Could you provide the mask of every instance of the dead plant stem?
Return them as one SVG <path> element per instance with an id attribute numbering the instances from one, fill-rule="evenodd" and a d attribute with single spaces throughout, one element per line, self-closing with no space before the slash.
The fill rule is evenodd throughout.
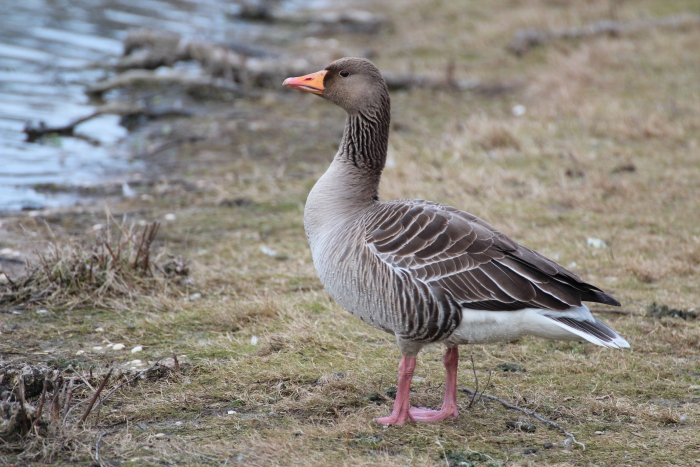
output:
<path id="1" fill-rule="evenodd" d="M 491 395 L 482 393 L 481 397 L 499 402 L 505 407 L 514 410 L 520 411 L 535 418 L 536 419 L 542 422 L 558 429 L 561 431 L 576 444 L 581 446 L 584 451 L 586 448 L 584 444 L 576 440 L 575 436 L 560 425 L 543 417 L 535 412 L 531 410 L 514 405 L 498 397 Z M 461 391 L 469 395 L 476 393 L 468 388 L 460 388 Z"/>
<path id="2" fill-rule="evenodd" d="M 32 423 L 30 428 L 30 432 L 36 429 L 36 433 L 38 437 L 38 429 L 35 428 L 37 423 L 41 418 L 46 399 L 47 386 L 48 380 L 48 371 L 45 375 L 42 392 L 38 409 L 35 417 Z"/>
<path id="3" fill-rule="evenodd" d="M 91 398 L 87 408 L 81 418 L 79 419 L 78 424 L 83 424 L 86 419 L 89 415 L 99 395 L 104 388 L 112 373 L 113 369 L 114 368 L 110 368 L 110 369 L 102 381 L 100 385 Z"/>

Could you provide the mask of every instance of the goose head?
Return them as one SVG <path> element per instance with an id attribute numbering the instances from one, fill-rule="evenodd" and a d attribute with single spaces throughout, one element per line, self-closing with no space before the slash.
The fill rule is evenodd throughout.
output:
<path id="1" fill-rule="evenodd" d="M 366 111 L 375 110 L 379 107 L 388 107 L 388 92 L 386 84 L 380 72 L 369 60 L 352 57 L 346 57 L 333 62 L 323 70 L 303 76 L 287 78 L 282 85 L 318 95 L 338 105 L 351 115 Z"/>

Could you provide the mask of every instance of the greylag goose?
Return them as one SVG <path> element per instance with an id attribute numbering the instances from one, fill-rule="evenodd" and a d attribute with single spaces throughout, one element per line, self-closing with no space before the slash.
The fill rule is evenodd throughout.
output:
<path id="1" fill-rule="evenodd" d="M 316 94 L 343 108 L 348 114 L 340 146 L 329 168 L 309 193 L 304 212 L 304 224 L 317 274 L 328 292 L 345 309 L 368 324 L 394 335 L 403 356 L 399 365 L 398 387 L 392 414 L 375 420 L 386 425 L 400 425 L 407 421 L 434 422 L 458 415 L 456 396 L 458 345 L 510 341 L 526 335 L 562 340 L 585 340 L 604 347 L 626 348 L 630 345 L 612 329 L 594 317 L 582 301 L 620 306 L 614 298 L 536 251 L 523 247 L 478 217 L 450 206 L 423 200 L 378 201 L 378 186 L 386 161 L 390 123 L 390 98 L 383 76 L 369 60 L 343 57 L 320 72 L 284 80 L 284 86 Z M 409 406 L 409 393 L 417 355 L 425 345 L 442 342 L 447 348 L 443 361 L 446 371 L 446 388 L 443 406 L 439 411 Z"/>

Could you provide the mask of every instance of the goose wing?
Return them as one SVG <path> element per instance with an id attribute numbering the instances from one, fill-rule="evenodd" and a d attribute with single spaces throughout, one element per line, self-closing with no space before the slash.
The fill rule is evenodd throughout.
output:
<path id="1" fill-rule="evenodd" d="M 382 261 L 394 269 L 409 273 L 412 279 L 426 284 L 435 295 L 447 294 L 463 308 L 502 311 L 536 308 L 552 310 L 566 310 L 573 306 L 580 306 L 583 300 L 620 306 L 615 299 L 539 253 L 520 245 L 481 219 L 458 209 L 422 200 L 383 203 L 381 212 L 369 222 L 366 239 L 371 251 Z"/>

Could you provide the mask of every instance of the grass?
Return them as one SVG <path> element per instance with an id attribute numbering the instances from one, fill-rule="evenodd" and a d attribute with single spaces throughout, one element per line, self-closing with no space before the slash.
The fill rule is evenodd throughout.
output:
<path id="1" fill-rule="evenodd" d="M 614 352 L 580 343 L 564 343 L 525 338 L 518 342 L 460 348 L 459 387 L 474 387 L 470 355 L 481 385 L 492 375 L 487 392 L 542 414 L 573 432 L 588 449 L 568 449 L 561 433 L 486 400 L 467 409 L 470 397 L 459 394 L 461 418 L 438 424 L 383 428 L 370 421 L 391 411 L 391 399 L 382 397 L 396 382 L 397 350 L 391 337 L 363 324 L 335 305 L 317 280 L 303 232 L 302 217 L 305 195 L 333 156 L 343 127 L 343 111 L 310 96 L 280 91 L 259 98 L 215 105 L 202 119 L 169 122 L 175 134 L 210 134 L 205 141 L 163 152 L 149 163 L 164 179 L 144 186 L 136 199 L 109 202 L 112 215 L 135 225 L 163 221 L 152 249 L 188 259 L 189 279 L 167 287 L 137 286 L 145 278 L 135 272 L 122 277 L 130 293 L 105 295 L 113 300 L 95 300 L 97 287 L 53 296 L 40 306 L 50 311 L 40 315 L 29 305 L 18 314 L 0 314 L 2 365 L 26 363 L 61 371 L 64 379 L 81 375 L 96 388 L 110 367 L 116 369 L 104 393 L 161 361 L 167 369 L 119 387 L 81 429 L 76 423 L 86 403 L 75 409 L 63 431 L 42 424 L 38 433 L 2 443 L 1 463 L 49 462 L 91 465 L 100 434 L 100 457 L 106 465 L 219 465 L 225 462 L 244 465 L 490 465 L 692 465 L 700 462 L 700 319 L 690 319 L 700 303 L 700 158 L 700 92 L 696 51 L 700 30 L 657 30 L 623 37 L 548 44 L 518 59 L 504 50 L 515 28 L 564 27 L 608 18 L 609 2 L 513 1 L 462 3 L 405 1 L 374 7 L 392 18 L 392 27 L 374 37 L 347 35 L 338 38 L 354 54 L 371 46 L 381 69 L 441 74 L 452 58 L 459 79 L 518 80 L 523 84 L 515 92 L 494 97 L 422 90 L 394 93 L 390 160 L 381 187 L 382 199 L 421 197 L 464 208 L 614 294 L 629 314 L 600 314 L 632 344 L 632 351 Z M 74 246 L 66 256 L 44 256 L 48 264 L 64 264 L 93 254 L 98 224 L 107 224 L 103 208 L 81 207 L 29 216 L 18 214 L 3 218 L 1 244 L 29 255 L 49 243 Z M 441 402 L 444 379 L 440 347 L 420 354 L 413 403 L 437 408 Z M 694 2 L 621 2 L 617 12 L 621 20 L 698 10 Z M 646 314 L 650 304 L 688 312 L 689 319 Z M 507 421 L 535 423 L 535 433 L 513 430 Z M 74 402 L 88 400 L 93 393 L 85 384 L 76 390 Z M 502 364 L 520 364 L 525 372 L 500 372 Z M 587 238 L 604 239 L 608 248 L 587 247 Z M 36 408 L 41 394 L 34 392 L 27 401 Z M 527 108 L 523 116 L 512 114 L 516 104 Z M 122 342 L 123 351 L 106 347 Z"/>

